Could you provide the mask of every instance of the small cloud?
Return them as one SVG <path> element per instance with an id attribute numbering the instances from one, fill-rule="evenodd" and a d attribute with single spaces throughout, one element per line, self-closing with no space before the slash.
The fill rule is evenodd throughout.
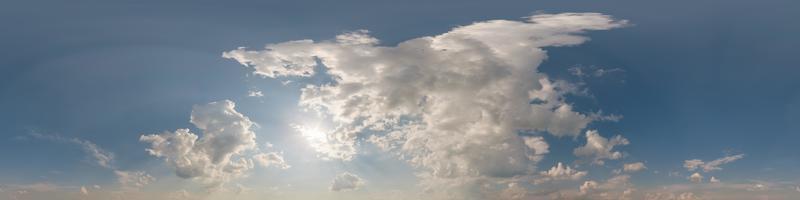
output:
<path id="1" fill-rule="evenodd" d="M 84 195 L 88 195 L 89 193 L 88 189 L 84 186 L 81 186 L 80 191 L 81 194 Z"/>
<path id="2" fill-rule="evenodd" d="M 348 191 L 355 190 L 359 188 L 365 184 L 365 182 L 361 178 L 356 175 L 346 172 L 345 171 L 344 173 L 337 175 L 334 180 L 333 180 L 329 189 L 332 191 Z"/>
<path id="3" fill-rule="evenodd" d="M 103 149 L 94 143 L 87 140 L 76 138 L 69 138 L 63 137 L 59 135 L 48 135 L 37 133 L 30 133 L 30 136 L 37 139 L 46 140 L 63 143 L 68 143 L 80 146 L 84 152 L 93 158 L 96 164 L 102 167 L 110 169 L 114 169 L 112 163 L 114 159 L 114 155 L 110 152 Z"/>
<path id="4" fill-rule="evenodd" d="M 696 172 L 694 173 L 687 178 L 692 182 L 697 183 L 698 183 L 702 182 L 703 176 L 699 173 Z"/>
<path id="5" fill-rule="evenodd" d="M 643 170 L 647 168 L 642 162 L 635 162 L 637 163 L 632 163 L 624 164 L 623 169 L 623 171 L 628 172 L 637 172 Z"/>
<path id="6" fill-rule="evenodd" d="M 142 171 L 126 171 L 116 170 L 115 173 L 117 177 L 118 181 L 121 187 L 128 190 L 137 190 L 152 182 L 156 180 L 155 178 L 148 174 Z"/>
<path id="7" fill-rule="evenodd" d="M 251 97 L 262 97 L 264 96 L 262 92 L 262 91 L 255 90 L 251 90 L 249 91 L 248 92 L 248 96 Z"/>
<path id="8" fill-rule="evenodd" d="M 709 181 L 711 183 L 720 183 L 720 180 L 713 176 L 712 176 Z"/>
<path id="9" fill-rule="evenodd" d="M 604 68 L 596 66 L 589 66 L 587 67 L 578 65 L 570 68 L 567 70 L 573 75 L 581 78 L 588 77 L 601 77 L 614 73 L 623 73 L 626 71 L 620 68 Z"/>
<path id="10" fill-rule="evenodd" d="M 259 165 L 263 167 L 267 167 L 274 166 L 281 169 L 287 169 L 291 167 L 290 165 L 286 164 L 283 155 L 275 152 L 272 152 L 268 153 L 261 153 L 254 156 L 253 157 L 254 161 Z"/>

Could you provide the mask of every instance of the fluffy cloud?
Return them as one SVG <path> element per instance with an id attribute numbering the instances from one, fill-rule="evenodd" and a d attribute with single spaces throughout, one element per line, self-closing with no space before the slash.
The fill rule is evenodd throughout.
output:
<path id="1" fill-rule="evenodd" d="M 181 178 L 193 178 L 214 185 L 218 185 L 226 182 L 233 178 L 241 177 L 246 172 L 254 166 L 253 161 L 243 156 L 243 152 L 256 148 L 255 133 L 250 130 L 254 124 L 249 118 L 236 111 L 234 102 L 227 100 L 193 106 L 190 122 L 202 131 L 202 136 L 198 136 L 187 129 L 179 129 L 174 132 L 169 132 L 160 134 L 142 135 L 139 140 L 150 144 L 150 148 L 146 149 L 151 155 L 162 158 L 175 169 L 175 173 Z M 282 157 L 272 157 L 265 155 L 256 157 L 265 159 L 270 163 L 275 160 L 282 161 Z"/>
<path id="2" fill-rule="evenodd" d="M 255 74 L 270 78 L 292 76 L 307 77 L 315 74 L 314 67 L 320 64 L 326 68 L 323 75 L 331 77 L 332 83 L 306 86 L 301 91 L 299 106 L 322 113 L 335 124 L 335 129 L 320 133 L 310 132 L 316 142 L 312 144 L 324 158 L 351 160 L 356 153 L 358 141 L 368 139 L 379 146 L 394 151 L 417 169 L 423 185 L 460 188 L 470 190 L 480 185 L 493 184 L 507 185 L 508 178 L 535 175 L 535 164 L 548 152 L 546 142 L 540 137 L 521 136 L 520 132 L 547 132 L 556 136 L 576 136 L 591 122 L 596 119 L 594 113 L 578 113 L 564 98 L 565 94 L 576 93 L 575 86 L 566 82 L 552 80 L 536 69 L 546 57 L 544 47 L 577 45 L 589 40 L 580 34 L 590 30 L 605 30 L 624 26 L 627 22 L 615 20 L 606 15 L 594 13 L 535 14 L 524 21 L 498 20 L 485 21 L 459 27 L 440 35 L 416 38 L 402 42 L 395 46 L 380 46 L 378 40 L 368 35 L 368 31 L 358 31 L 339 35 L 333 40 L 323 41 L 301 40 L 266 45 L 266 49 L 253 51 L 242 48 L 223 53 L 223 57 L 233 59 L 255 70 Z M 427 191 L 455 191 L 448 189 L 431 189 Z"/>
<path id="3" fill-rule="evenodd" d="M 736 155 L 728 156 L 707 162 L 698 159 L 684 160 L 684 166 L 688 171 L 693 171 L 697 169 L 701 169 L 705 172 L 709 172 L 722 169 L 720 165 L 726 164 L 740 159 L 744 157 L 744 154 L 738 154 Z"/>
<path id="4" fill-rule="evenodd" d="M 263 167 L 268 167 L 273 166 L 282 169 L 287 169 L 291 167 L 290 165 L 286 164 L 285 159 L 284 161 L 283 155 L 275 152 L 272 152 L 268 153 L 261 153 L 254 156 L 253 157 L 254 161 L 259 165 Z"/>
<path id="5" fill-rule="evenodd" d="M 702 181 L 704 177 L 700 174 L 701 173 L 696 172 L 694 173 L 687 178 L 692 182 L 697 183 L 703 182 Z"/>
<path id="6" fill-rule="evenodd" d="M 628 145 L 629 141 L 621 136 L 617 135 L 610 139 L 605 138 L 600 135 L 598 131 L 594 130 L 588 130 L 586 133 L 586 145 L 579 147 L 574 150 L 574 155 L 581 157 L 586 157 L 590 159 L 593 164 L 603 165 L 606 159 L 614 160 L 622 158 L 623 153 L 618 151 L 613 151 L 614 147 L 619 146 Z"/>
<path id="7" fill-rule="evenodd" d="M 555 166 L 554 166 L 549 170 L 540 172 L 541 178 L 536 181 L 540 183 L 546 181 L 557 180 L 579 180 L 589 173 L 586 171 L 581 171 L 575 170 L 568 166 L 564 165 L 560 162 Z"/>
<path id="8" fill-rule="evenodd" d="M 364 180 L 359 177 L 356 175 L 346 172 L 345 172 L 336 176 L 332 182 L 329 188 L 332 191 L 346 191 L 355 190 L 359 188 L 365 184 Z"/>
<path id="9" fill-rule="evenodd" d="M 591 180 L 589 181 L 585 181 L 579 188 L 580 194 L 584 194 L 583 195 L 587 194 L 593 190 L 597 189 L 599 185 L 599 183 L 595 181 L 591 181 Z"/>
<path id="10" fill-rule="evenodd" d="M 623 165 L 623 171 L 628 172 L 637 172 L 643 170 L 647 168 L 642 162 L 637 162 L 635 163 L 628 163 Z"/>

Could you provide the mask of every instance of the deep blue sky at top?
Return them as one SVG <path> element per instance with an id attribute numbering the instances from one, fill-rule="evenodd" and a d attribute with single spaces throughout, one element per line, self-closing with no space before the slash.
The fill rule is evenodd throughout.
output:
<path id="1" fill-rule="evenodd" d="M 757 172 L 767 177 L 799 173 L 800 158 L 796 144 L 800 137 L 800 60 L 798 52 L 800 29 L 800 2 L 792 0 L 736 1 L 539 0 L 483 2 L 477 1 L 288 1 L 281 2 L 233 1 L 5 1 L 0 2 L 0 156 L 0 182 L 21 180 L 32 172 L 82 156 L 78 149 L 71 153 L 50 143 L 21 142 L 13 138 L 33 131 L 88 139 L 118 154 L 119 161 L 133 167 L 150 158 L 143 152 L 144 144 L 136 142 L 139 135 L 190 126 L 188 116 L 192 105 L 230 98 L 243 107 L 256 108 L 241 111 L 268 129 L 282 130 L 292 119 L 281 119 L 274 113 L 293 112 L 297 90 L 281 87 L 279 81 L 247 77 L 248 71 L 233 61 L 222 58 L 220 53 L 241 46 L 260 49 L 264 44 L 299 39 L 328 39 L 344 31 L 367 29 L 386 46 L 416 37 L 440 34 L 455 26 L 488 19 L 518 19 L 538 11 L 549 13 L 570 12 L 598 12 L 629 20 L 633 25 L 626 28 L 589 34 L 592 41 L 578 47 L 552 48 L 541 70 L 556 78 L 571 79 L 566 68 L 577 65 L 624 69 L 624 81 L 603 79 L 586 80 L 595 99 L 575 102 L 577 107 L 623 115 L 621 122 L 598 124 L 605 135 L 622 134 L 631 140 L 630 155 L 662 169 L 678 169 L 682 160 L 694 158 L 713 159 L 728 151 L 746 153 L 748 157 L 729 169 L 732 173 Z M 245 98 L 246 91 L 257 87 L 267 95 L 262 99 Z M 569 151 L 572 146 L 559 149 L 555 140 L 553 151 Z M 771 174 L 769 168 L 779 169 L 780 174 Z"/>

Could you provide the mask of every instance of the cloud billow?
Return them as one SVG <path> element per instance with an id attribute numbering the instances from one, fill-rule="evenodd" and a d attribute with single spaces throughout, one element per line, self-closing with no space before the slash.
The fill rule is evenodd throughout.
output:
<path id="1" fill-rule="evenodd" d="M 253 168 L 255 163 L 264 166 L 274 166 L 284 169 L 289 168 L 281 154 L 273 153 L 261 153 L 250 158 L 244 153 L 256 149 L 256 134 L 250 129 L 256 124 L 247 117 L 235 110 L 235 103 L 227 100 L 194 106 L 191 115 L 191 123 L 201 130 L 203 134 L 199 136 L 193 133 L 188 129 L 179 129 L 173 132 L 167 132 L 160 134 L 141 135 L 140 141 L 150 144 L 150 148 L 146 149 L 149 154 L 162 158 L 175 170 L 176 175 L 182 178 L 192 178 L 208 184 L 213 187 L 219 186 L 235 178 L 244 176 L 246 172 Z"/>
<path id="2" fill-rule="evenodd" d="M 519 135 L 520 131 L 547 132 L 556 136 L 577 137 L 586 126 L 595 119 L 591 113 L 578 113 L 565 99 L 565 95 L 574 92 L 574 86 L 564 81 L 555 81 L 538 71 L 538 67 L 547 57 L 544 47 L 579 45 L 589 39 L 581 33 L 592 30 L 606 30 L 625 26 L 627 22 L 596 13 L 535 14 L 524 21 L 498 20 L 483 21 L 455 28 L 440 35 L 416 38 L 402 42 L 395 46 L 379 46 L 379 40 L 370 36 L 367 31 L 349 32 L 326 41 L 299 40 L 267 45 L 265 50 L 249 50 L 242 48 L 223 53 L 223 57 L 233 59 L 255 70 L 255 74 L 268 78 L 307 77 L 319 73 L 331 77 L 334 82 L 327 84 L 309 85 L 301 89 L 300 106 L 320 112 L 335 124 L 335 129 L 326 132 L 325 144 L 315 145 L 321 156 L 334 159 L 351 160 L 357 153 L 359 141 L 367 138 L 386 150 L 397 153 L 418 170 L 417 175 L 429 191 L 446 193 L 477 189 L 493 183 L 505 185 L 523 177 L 536 176 L 535 165 L 548 152 L 546 143 L 541 137 Z M 313 71 L 319 63 L 326 68 L 325 72 Z M 479 194 L 470 198 L 481 198 Z"/>

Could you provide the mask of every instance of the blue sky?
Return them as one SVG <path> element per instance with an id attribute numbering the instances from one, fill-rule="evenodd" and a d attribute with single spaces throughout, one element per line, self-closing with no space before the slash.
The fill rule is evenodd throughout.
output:
<path id="1" fill-rule="evenodd" d="M 253 199 L 266 196 L 281 199 L 386 199 L 504 199 L 514 192 L 522 199 L 600 199 L 601 194 L 623 197 L 628 190 L 634 199 L 688 196 L 715 199 L 793 199 L 800 198 L 800 160 L 795 145 L 800 137 L 800 84 L 797 51 L 800 24 L 794 23 L 800 3 L 792 1 L 671 1 L 649 2 L 620 0 L 616 1 L 515 1 L 493 2 L 467 1 L 381 1 L 293 2 L 264 1 L 108 2 L 7 1 L 0 8 L 0 111 L 0 199 L 49 199 L 60 194 L 71 199 L 138 199 L 178 197 L 217 199 Z M 194 169 L 207 152 L 219 151 L 215 145 L 192 148 L 192 154 L 171 154 L 171 143 L 160 156 L 144 149 L 159 149 L 141 136 L 155 134 L 164 139 L 184 127 L 197 136 L 234 134 L 239 140 L 229 161 L 211 164 L 191 177 L 179 177 L 182 166 Z M 574 150 L 586 144 L 589 130 L 597 130 L 602 140 L 620 135 L 629 143 L 585 156 Z M 301 98 L 303 87 L 329 85 L 339 92 L 346 81 L 362 88 L 348 95 Z M 347 120 L 347 115 L 401 121 L 382 130 L 354 130 L 364 122 Z M 482 166 L 484 157 L 514 157 L 517 153 L 541 155 L 522 164 Z M 447 73 L 465 73 L 475 81 L 496 80 L 485 83 L 469 82 L 443 89 L 423 84 L 452 78 Z M 428 137 L 424 145 L 390 150 L 378 148 L 378 137 L 405 145 L 411 136 Z M 493 146 L 478 133 L 495 134 L 513 150 L 484 153 Z M 529 119 L 523 122 L 486 122 L 468 116 L 494 114 Z M 400 47 L 422 48 L 463 50 L 463 55 L 439 52 L 417 55 Z M 220 172 L 210 168 L 234 166 L 240 158 L 250 163 L 242 173 Z M 548 114 L 567 104 L 565 115 L 585 117 L 561 121 Z M 351 41 L 373 56 L 342 54 Z M 352 149 L 348 158 L 332 155 L 328 145 Z M 512 102 L 531 101 L 530 91 L 541 91 L 543 102 L 521 105 Z M 533 138 L 548 144 L 546 153 L 522 142 Z M 469 87 L 501 92 L 485 97 L 492 105 L 477 104 L 485 98 Z M 285 72 L 281 75 L 268 74 L 286 68 L 317 71 L 313 75 Z M 346 66 L 377 69 L 371 79 L 359 79 L 363 72 Z M 544 28 L 526 18 L 533 16 L 558 22 Z M 357 95 L 385 99 L 342 105 Z M 193 119 L 221 117 L 223 124 L 189 121 Z M 540 106 L 544 109 L 519 116 L 512 111 Z M 449 176 L 436 175 L 449 165 L 461 167 Z M 445 158 L 422 156 L 409 148 L 419 148 L 433 155 L 446 154 Z M 210 112 L 203 114 L 200 109 L 242 114 L 241 118 Z M 627 164 L 642 163 L 643 169 L 620 171 Z M 686 166 L 699 158 L 709 170 Z M 461 145 L 478 151 L 443 151 Z M 234 133 L 229 131 L 247 121 L 254 123 Z M 437 36 L 432 45 L 419 44 L 429 36 Z M 477 21 L 497 25 L 490 28 L 473 26 Z M 491 54 L 464 50 L 485 48 L 495 51 Z M 503 46 L 516 43 L 527 45 L 527 50 Z M 514 82 L 515 89 L 489 86 Z M 288 42 L 311 38 L 316 43 L 302 44 Z M 534 30 L 509 28 L 517 22 Z M 469 35 L 479 30 L 490 30 L 487 36 Z M 541 89 L 550 84 L 561 90 L 546 92 Z M 513 63 L 519 60 L 526 61 L 522 72 Z M 394 128 L 403 138 L 386 137 Z M 403 118 L 381 115 L 404 111 Z M 461 36 L 476 43 L 450 41 Z M 423 165 L 408 158 L 431 159 Z M 354 37 L 353 41 L 336 40 L 337 36 Z M 192 164 L 180 166 L 180 159 L 193 160 Z M 450 138 L 463 144 L 443 144 Z M 704 178 L 693 183 L 694 172 Z M 553 167 L 560 162 L 571 169 Z M 554 124 L 536 125 L 541 119 Z M 355 114 L 336 110 L 356 109 Z M 316 114 L 313 106 L 325 107 Z M 574 35 L 587 41 L 574 41 Z"/>

